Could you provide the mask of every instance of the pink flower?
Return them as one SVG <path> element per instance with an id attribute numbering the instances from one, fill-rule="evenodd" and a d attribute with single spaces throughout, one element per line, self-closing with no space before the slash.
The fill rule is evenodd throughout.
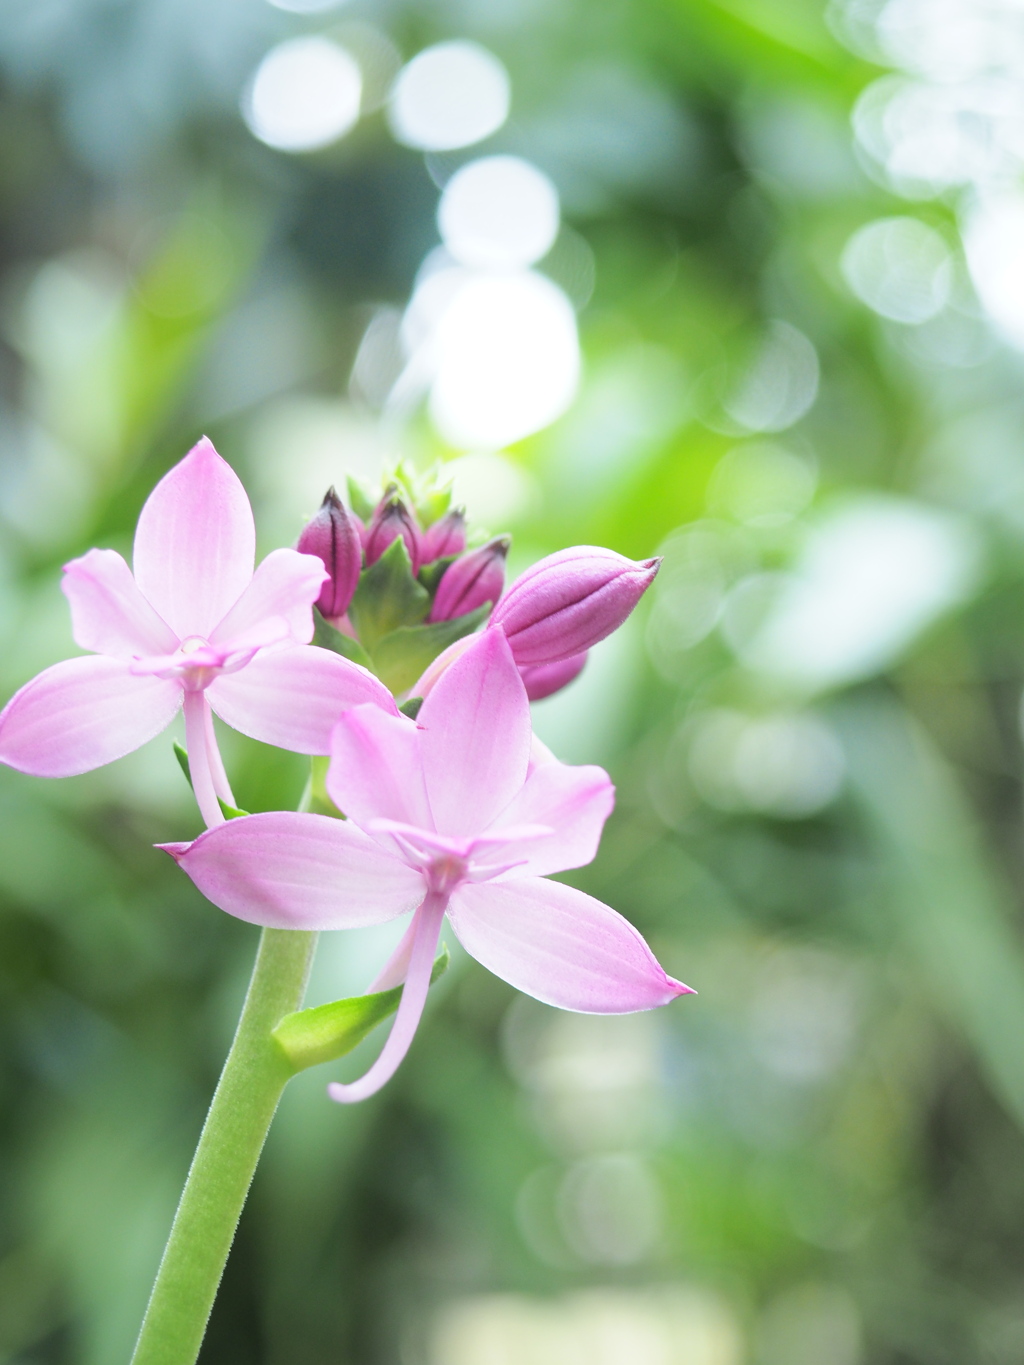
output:
<path id="1" fill-rule="evenodd" d="M 366 1098 L 390 1079 L 409 1047 L 423 1008 L 440 927 L 446 913 L 465 948 L 484 965 L 521 990 L 563 1009 L 599 1013 L 633 1012 L 665 1004 L 690 989 L 666 975 L 639 933 L 613 909 L 547 875 L 592 861 L 614 794 L 607 775 L 598 767 L 568 767 L 543 755 L 531 764 L 529 704 L 505 637 L 498 629 L 480 635 L 445 672 L 422 705 L 417 723 L 364 704 L 345 712 L 334 731 L 327 789 L 348 818 L 343 821 L 299 813 L 268 813 L 230 821 L 187 845 L 165 846 L 209 899 L 240 918 L 271 927 L 335 929 L 380 922 L 416 909 L 403 943 L 370 989 L 406 982 L 395 1024 L 377 1061 L 358 1082 L 330 1087 L 332 1097 L 345 1103 Z"/>
<path id="2" fill-rule="evenodd" d="M 372 521 L 365 530 L 363 544 L 367 566 L 374 564 L 400 535 L 404 539 L 414 576 L 418 573 L 421 563 L 421 534 L 414 517 L 393 485 L 382 498 L 375 511 Z"/>
<path id="3" fill-rule="evenodd" d="M 362 550 L 359 525 L 355 516 L 346 509 L 331 486 L 318 512 L 307 524 L 299 537 L 296 548 L 300 554 L 316 555 L 324 565 L 326 577 L 315 605 L 327 620 L 339 619 L 346 613 L 356 590 L 362 566 Z"/>
<path id="4" fill-rule="evenodd" d="M 0 714 L 0 761 L 35 776 L 66 776 L 90 770 L 131 752 L 163 730 L 184 703 L 187 743 L 196 798 L 208 826 L 223 821 L 217 797 L 234 804 L 216 745 L 210 708 L 232 727 L 263 742 L 305 753 L 327 753 L 331 729 L 343 709 L 366 701 L 394 711 L 392 696 L 370 673 L 334 654 L 308 645 L 313 633 L 312 607 L 327 573 L 320 559 L 285 548 L 272 552 L 254 572 L 255 533 L 250 505 L 238 477 L 205 438 L 157 484 L 141 511 L 134 543 L 134 577 L 123 557 L 111 549 L 94 549 L 66 565 L 63 589 L 70 603 L 75 642 L 92 654 L 53 665 L 21 688 Z"/>
<path id="5" fill-rule="evenodd" d="M 487 603 L 493 604 L 499 599 L 504 583 L 505 562 L 510 544 L 509 536 L 498 536 L 480 547 L 463 554 L 448 566 L 441 578 L 428 620 L 432 622 L 445 621 L 473 611 Z"/>
<path id="6" fill-rule="evenodd" d="M 519 671 L 530 700 L 535 701 L 541 700 L 563 689 L 579 675 L 587 661 L 588 653 L 584 652 L 553 663 L 520 666 Z"/>
<path id="7" fill-rule="evenodd" d="M 608 636 L 624 622 L 659 571 L 661 559 L 634 562 L 604 547 L 575 546 L 545 557 L 518 577 L 493 611 L 489 624 L 503 627 L 519 667 L 553 663 L 580 654 Z"/>
<path id="8" fill-rule="evenodd" d="M 423 531 L 421 538 L 422 564 L 434 563 L 437 559 L 461 554 L 466 547 L 465 512 L 460 508 L 455 508 Z"/>

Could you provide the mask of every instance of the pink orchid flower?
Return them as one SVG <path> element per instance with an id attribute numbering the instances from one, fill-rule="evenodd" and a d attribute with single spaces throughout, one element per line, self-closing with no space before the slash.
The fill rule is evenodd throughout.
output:
<path id="1" fill-rule="evenodd" d="M 141 511 L 134 542 L 134 576 L 122 556 L 111 549 L 94 549 L 66 565 L 62 587 L 70 603 L 74 640 L 92 654 L 55 664 L 21 687 L 0 715 L 0 761 L 20 771 L 47 778 L 82 773 L 121 757 L 160 733 L 184 705 L 187 744 L 195 795 L 208 826 L 224 821 L 217 798 L 235 805 L 216 744 L 211 709 L 232 727 L 258 740 L 307 754 L 327 754 L 332 727 L 343 709 L 365 702 L 396 711 L 390 692 L 369 672 L 328 651 L 308 645 L 313 633 L 312 607 L 327 574 L 320 559 L 288 549 L 274 550 L 254 572 L 255 530 L 249 501 L 235 473 L 205 438 L 157 484 Z"/>
<path id="2" fill-rule="evenodd" d="M 393 1028 L 378 1059 L 359 1081 L 329 1087 L 332 1098 L 348 1103 L 370 1096 L 392 1076 L 410 1045 L 424 1006 L 439 932 L 445 914 L 468 953 L 520 990 L 553 1005 L 580 1012 L 625 1013 L 663 1005 L 691 989 L 667 976 L 638 932 L 616 911 L 571 886 L 547 880 L 547 875 L 591 862 L 613 802 L 613 786 L 602 768 L 565 766 L 532 747 L 528 699 L 504 633 L 488 629 L 447 669 L 423 704 L 416 722 L 365 704 L 344 712 L 334 732 L 328 789 L 347 820 L 288 812 L 253 815 L 212 829 L 190 845 L 165 846 L 208 898 L 229 913 L 267 927 L 337 929 L 382 922 L 416 909 L 408 931 L 371 991 L 406 982 Z"/>

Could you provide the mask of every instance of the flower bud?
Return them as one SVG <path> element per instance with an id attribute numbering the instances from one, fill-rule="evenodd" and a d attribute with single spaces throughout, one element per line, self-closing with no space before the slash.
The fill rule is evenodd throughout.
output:
<path id="1" fill-rule="evenodd" d="M 520 576 L 496 607 L 489 624 L 502 626 L 519 667 L 564 661 L 585 651 L 616 630 L 628 616 L 657 573 L 661 559 L 634 562 L 608 549 L 580 545 L 549 555 Z"/>
<path id="2" fill-rule="evenodd" d="M 421 548 L 421 534 L 414 518 L 399 494 L 396 486 L 392 485 L 386 492 L 375 510 L 373 518 L 366 530 L 363 543 L 368 567 L 376 562 L 394 541 L 400 536 L 404 539 L 414 575 L 418 572 L 422 561 Z"/>
<path id="3" fill-rule="evenodd" d="M 332 486 L 328 491 L 318 512 L 307 524 L 300 535 L 297 545 L 298 552 L 318 556 L 330 576 L 325 582 L 316 604 L 322 615 L 329 619 L 341 617 L 347 610 L 357 586 L 362 564 L 362 553 L 358 521 L 342 504 Z"/>
<path id="4" fill-rule="evenodd" d="M 487 602 L 494 603 L 499 600 L 504 584 L 505 561 L 511 541 L 508 536 L 501 536 L 493 539 L 484 545 L 461 556 L 448 567 L 441 578 L 428 620 L 434 622 L 449 620 L 472 611 Z"/>
<path id="5" fill-rule="evenodd" d="M 421 540 L 421 556 L 423 564 L 429 564 L 439 559 L 461 554 L 465 550 L 466 542 L 465 528 L 466 522 L 464 509 L 453 509 L 424 531 Z"/>
<path id="6" fill-rule="evenodd" d="M 521 666 L 519 671 L 529 699 L 534 702 L 549 696 L 565 687 L 577 677 L 586 663 L 588 655 L 585 650 L 583 653 L 552 663 Z"/>

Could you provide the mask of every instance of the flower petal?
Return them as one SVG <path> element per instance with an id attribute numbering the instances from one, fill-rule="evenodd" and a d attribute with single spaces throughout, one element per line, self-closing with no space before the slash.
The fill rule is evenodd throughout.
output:
<path id="1" fill-rule="evenodd" d="M 366 1073 L 356 1081 L 347 1084 L 333 1083 L 328 1086 L 328 1096 L 340 1103 L 359 1102 L 375 1093 L 392 1077 L 408 1051 L 423 1012 L 429 989 L 435 952 L 445 909 L 444 897 L 436 895 L 426 896 L 415 917 L 410 957 L 398 1010 L 389 1035 L 379 1056 Z"/>
<path id="2" fill-rule="evenodd" d="M 403 716 L 385 714 L 380 708 L 363 705 L 344 712 L 337 724 L 331 740 L 331 760 L 326 783 L 331 798 L 348 817 L 364 828 L 378 818 L 430 830 L 433 826 L 424 783 L 420 746 L 422 736 L 414 722 Z"/>
<path id="3" fill-rule="evenodd" d="M 513 834 L 515 826 L 528 825 L 548 826 L 552 832 L 526 843 L 517 838 L 507 852 L 494 842 L 488 850 L 488 857 L 494 861 L 525 859 L 524 865 L 504 875 L 508 877 L 545 875 L 589 864 L 596 855 L 603 827 L 614 805 L 614 788 L 606 772 L 598 766 L 570 766 L 554 761 L 534 768 L 525 785 L 487 832 L 489 839 L 496 839 L 507 827 Z"/>
<path id="4" fill-rule="evenodd" d="M 450 901 L 448 913 L 454 930 L 468 952 L 492 972 L 529 995 L 557 1007 L 587 1013 L 627 1013 L 663 1005 L 691 989 L 667 976 L 639 932 L 614 910 L 573 887 L 539 878 L 510 882 L 460 886 Z"/>
<path id="5" fill-rule="evenodd" d="M 350 928 L 383 922 L 415 908 L 427 892 L 423 877 L 386 852 L 349 821 L 295 812 L 273 812 L 237 818 L 204 833 L 192 845 L 163 845 L 208 899 L 236 918 L 268 927 L 310 930 Z"/>
<path id="6" fill-rule="evenodd" d="M 312 639 L 314 627 L 312 607 L 328 574 L 321 560 L 313 555 L 300 554 L 291 549 L 283 548 L 274 551 L 261 562 L 241 596 L 214 630 L 211 639 L 217 645 L 248 637 L 270 618 L 282 618 L 287 622 L 290 633 L 296 643 L 306 644 Z"/>
<path id="7" fill-rule="evenodd" d="M 330 750 L 330 735 L 343 710 L 367 702 L 394 712 L 395 704 L 390 692 L 369 671 L 325 649 L 314 646 L 289 644 L 259 652 L 247 665 L 235 673 L 220 675 L 205 691 L 213 710 L 231 727 L 257 740 L 301 753 L 326 755 Z"/>
<path id="8" fill-rule="evenodd" d="M 437 831 L 445 834 L 474 835 L 483 832 L 519 791 L 525 781 L 530 754 L 531 728 L 528 698 L 502 631 L 495 629 L 484 632 L 448 667 L 431 690 L 418 714 L 426 787 Z"/>
<path id="9" fill-rule="evenodd" d="M 136 580 L 142 592 L 180 639 L 196 634 L 207 638 L 244 591 L 253 576 L 255 534 L 250 504 L 239 479 L 205 437 L 159 481 L 143 507 L 136 530 L 133 559 Z"/>
<path id="10" fill-rule="evenodd" d="M 141 593 L 126 562 L 121 555 L 111 549 L 94 549 L 64 565 L 63 591 L 70 604 L 73 638 L 82 649 L 125 659 L 135 656 L 168 654 L 176 649 L 179 640 Z"/>
<path id="11" fill-rule="evenodd" d="M 20 771 L 43 777 L 69 776 L 89 771 L 131 752 L 163 730 L 181 705 L 182 691 L 177 683 L 131 675 L 127 661 L 92 655 L 63 661 L 43 671 L 19 690 L 0 714 L 0 761 Z"/>

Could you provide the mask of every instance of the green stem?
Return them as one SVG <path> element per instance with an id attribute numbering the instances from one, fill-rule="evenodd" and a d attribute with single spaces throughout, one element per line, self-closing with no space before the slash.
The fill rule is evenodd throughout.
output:
<path id="1" fill-rule="evenodd" d="M 317 936 L 310 932 L 267 929 L 263 930 L 250 984 L 234 1040 L 217 1086 L 180 1201 L 130 1365 L 194 1365 L 250 1184 L 272 1119 L 285 1084 L 295 1071 L 270 1033 L 283 1017 L 301 1007 Z"/>

